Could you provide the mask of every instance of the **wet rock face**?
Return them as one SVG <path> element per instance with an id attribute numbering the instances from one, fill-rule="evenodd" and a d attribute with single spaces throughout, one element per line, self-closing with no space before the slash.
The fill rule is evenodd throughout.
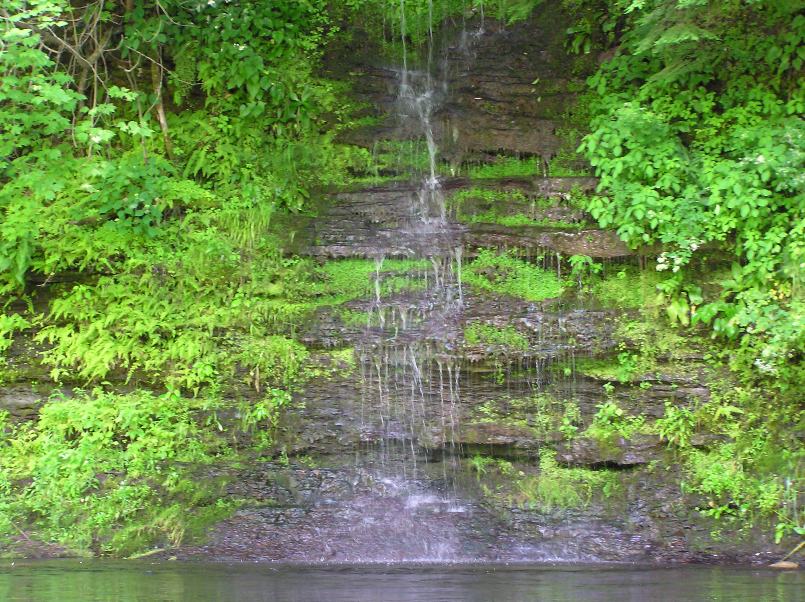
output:
<path id="1" fill-rule="evenodd" d="M 582 438 L 568 442 L 560 442 L 556 447 L 558 460 L 568 465 L 597 466 L 610 466 L 627 467 L 646 464 L 662 458 L 666 450 L 665 445 L 657 435 L 638 435 L 627 439 L 619 437 L 611 441 L 602 442 L 594 439 Z"/>
<path id="2" fill-rule="evenodd" d="M 59 385 L 50 379 L 49 368 L 41 363 L 43 349 L 42 345 L 33 341 L 30 332 L 25 333 L 17 333 L 10 347 L 0 359 L 0 411 L 7 411 L 14 419 L 25 419 L 35 416 L 41 406 Z M 36 311 L 46 311 L 47 305 L 39 298 Z M 69 395 L 71 389 L 60 387 L 63 393 Z"/>
<path id="3" fill-rule="evenodd" d="M 447 99 L 433 119 L 434 133 L 442 156 L 454 164 L 480 153 L 528 154 L 538 156 L 547 162 L 562 145 L 556 133 L 562 115 L 572 103 L 574 96 L 569 90 L 572 62 L 563 50 L 564 34 L 569 22 L 557 5 L 545 4 L 528 21 L 506 26 L 488 21 L 482 24 L 480 20 L 467 22 L 465 32 L 448 28 L 443 46 L 436 52 L 441 72 L 446 75 Z M 396 102 L 401 70 L 389 65 L 368 45 L 356 45 L 327 62 L 338 67 L 338 73 L 354 73 L 354 94 L 361 101 L 371 101 L 382 120 L 381 124 L 346 135 L 348 141 L 369 147 L 378 139 L 415 139 L 422 135 L 415 122 L 399 122 Z"/>
<path id="4" fill-rule="evenodd" d="M 470 46 L 470 56 L 463 63 L 464 69 L 456 72 L 450 81 L 451 97 L 444 116 L 444 148 L 452 161 L 476 151 L 495 151 L 534 154 L 547 161 L 562 145 L 556 134 L 559 117 L 572 101 L 572 95 L 567 93 L 567 81 L 557 77 L 557 67 L 564 57 L 561 52 L 562 36 L 559 15 L 555 14 L 504 28 L 493 26 Z M 546 19 L 556 20 L 550 26 Z"/>
<path id="5" fill-rule="evenodd" d="M 42 401 L 42 397 L 30 388 L 22 385 L 15 385 L 0 390 L 0 411 L 4 410 L 9 412 L 11 415 L 21 417 L 34 415 Z"/>
<path id="6" fill-rule="evenodd" d="M 462 286 L 461 269 L 483 248 L 518 249 L 522 257 L 538 258 L 562 280 L 569 267 L 558 256 L 585 255 L 601 259 L 622 258 L 633 254 L 612 232 L 595 229 L 588 216 L 571 204 L 572 191 L 591 192 L 598 184 L 594 178 L 557 178 L 543 177 L 489 179 L 443 178 L 435 182 L 411 173 L 410 180 L 328 193 L 316 218 L 290 225 L 298 234 L 294 251 L 322 259 L 357 258 L 418 257 L 434 267 L 403 275 L 418 286 L 322 309 L 298 329 L 298 338 L 316 354 L 347 347 L 354 349 L 355 370 L 308 380 L 285 416 L 277 440 L 286 462 L 254 463 L 233 475 L 227 495 L 247 503 L 212 531 L 205 543 L 170 552 L 180 558 L 317 562 L 484 561 L 685 561 L 717 557 L 725 548 L 707 540 L 708 528 L 695 516 L 696 501 L 679 494 L 678 475 L 663 441 L 651 434 L 592 436 L 588 430 L 604 402 L 617 403 L 625 415 L 651 421 L 662 416 L 668 399 L 685 406 L 708 397 L 707 385 L 699 371 L 651 373 L 628 383 L 606 381 L 575 370 L 577 359 L 616 357 L 615 323 L 620 311 L 587 304 L 571 293 L 537 302 Z M 540 157 L 543 164 L 558 150 L 557 119 L 567 107 L 570 67 L 560 50 L 565 27 L 554 3 L 545 3 L 547 13 L 511 28 L 488 24 L 484 34 L 456 38 L 442 49 L 450 64 L 426 125 L 401 112 L 399 88 L 404 75 L 359 46 L 336 58 L 337 76 L 358 72 L 354 89 L 360 100 L 373 104 L 381 123 L 348 135 L 348 140 L 371 148 L 378 141 L 420 139 L 429 126 L 440 157 L 454 165 L 499 153 Z M 494 213 L 494 217 L 525 215 L 536 223 L 511 228 L 478 217 Z M 504 338 L 469 342 L 465 332 L 470 324 L 484 325 Z M 469 190 L 507 193 L 505 202 Z M 603 491 L 603 482 L 614 485 L 615 494 Z M 346 311 L 364 322 L 343 318 Z M 747 551 L 730 543 L 740 557 Z M 543 478 L 554 490 L 542 491 Z M 563 223 L 560 228 L 535 224 Z"/>
<path id="7" fill-rule="evenodd" d="M 462 229 L 460 225 L 454 224 L 447 228 L 429 226 L 422 217 L 437 219 L 438 215 L 429 215 L 421 209 L 418 197 L 421 191 L 418 185 L 395 183 L 390 185 L 373 187 L 357 191 L 342 192 L 331 196 L 328 205 L 321 216 L 310 225 L 310 234 L 306 237 L 314 243 L 304 250 L 305 254 L 329 258 L 352 257 L 374 258 L 384 256 L 446 256 L 454 249 L 455 237 Z"/>
<path id="8" fill-rule="evenodd" d="M 470 255 L 476 248 L 517 248 L 527 252 L 550 251 L 567 256 L 585 255 L 597 258 L 615 258 L 633 255 L 633 251 L 612 231 L 593 228 L 571 229 L 549 226 L 505 226 L 494 223 L 473 223 L 466 225 L 459 223 L 455 215 L 449 216 L 447 224 L 433 225 L 439 216 L 420 208 L 420 186 L 400 183 L 392 184 L 333 194 L 317 219 L 309 223 L 302 239 L 311 242 L 301 251 L 309 255 L 334 258 L 346 257 L 415 256 L 447 256 L 458 247 L 465 247 Z M 500 190 L 516 190 L 527 198 L 557 198 L 574 188 L 589 190 L 595 186 L 595 179 L 589 178 L 509 179 L 500 181 L 474 182 L 459 178 L 444 180 L 441 185 L 446 195 L 477 186 Z M 528 201 L 519 203 L 501 203 L 503 214 L 526 210 L 536 220 L 581 220 L 585 217 L 576 210 L 553 205 L 539 210 L 527 207 Z M 463 215 L 482 214 L 488 207 L 482 204 L 469 202 L 461 207 Z"/>
<path id="9" fill-rule="evenodd" d="M 242 476 L 238 489 L 249 483 L 252 496 L 255 490 L 271 491 L 272 506 L 245 508 L 220 526 L 204 546 L 181 550 L 181 558 L 205 557 L 212 550 L 217 557 L 229 560 L 262 560 L 350 562 L 441 561 L 495 559 L 496 551 L 488 539 L 500 535 L 502 527 L 489 511 L 472 502 L 458 503 L 446 488 L 447 482 L 431 473 L 438 473 L 439 467 L 434 463 L 414 470 L 405 478 L 389 476 L 390 471 L 379 464 L 400 462 L 393 453 L 366 451 L 370 460 L 357 467 L 313 468 L 270 466 Z"/>
<path id="10" fill-rule="evenodd" d="M 217 527 L 204 544 L 179 550 L 177 557 L 183 560 L 213 556 L 222 560 L 330 562 L 384 562 L 447 561 L 451 562 L 516 561 L 528 558 L 533 561 L 645 560 L 649 549 L 657 546 L 656 534 L 644 528 L 640 534 L 624 535 L 624 524 L 642 513 L 634 509 L 630 516 L 617 516 L 596 507 L 600 517 L 592 522 L 585 512 L 533 512 L 512 505 L 504 512 L 478 502 L 477 480 L 462 471 L 454 458 L 420 458 L 413 464 L 397 449 L 364 450 L 370 460 L 359 466 L 310 467 L 269 465 L 243 472 L 229 493 L 272 502 L 245 508 Z M 403 477 L 389 477 L 389 467 L 396 465 L 399 476 L 407 466 L 409 472 Z"/>
<path id="11" fill-rule="evenodd" d="M 488 247 L 530 249 L 547 249 L 567 256 L 578 255 L 585 255 L 596 258 L 613 258 L 629 256 L 634 254 L 623 241 L 612 231 L 593 229 L 570 231 L 540 227 L 505 227 L 495 224 L 481 224 L 472 224 L 464 238 L 467 244 L 473 247 Z"/>
<path id="12" fill-rule="evenodd" d="M 769 554 L 758 553 L 758 541 L 731 541 L 729 548 L 720 548 L 708 540 L 708 527 L 685 513 L 685 501 L 679 494 L 677 476 L 673 471 L 655 475 L 639 467 L 619 473 L 624 495 L 571 508 L 525 505 L 483 490 L 479 478 L 471 473 L 454 457 L 412 453 L 406 444 L 362 448 L 362 461 L 356 464 L 354 455 L 328 455 L 324 466 L 267 463 L 240 470 L 227 492 L 235 498 L 253 500 L 211 531 L 204 542 L 156 555 L 186 560 L 264 561 L 353 563 L 368 562 L 591 562 L 610 561 L 623 562 L 768 561 Z"/>

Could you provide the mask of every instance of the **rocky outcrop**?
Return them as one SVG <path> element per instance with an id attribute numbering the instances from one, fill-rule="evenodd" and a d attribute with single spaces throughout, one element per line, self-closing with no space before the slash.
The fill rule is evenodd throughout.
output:
<path id="1" fill-rule="evenodd" d="M 629 438 L 617 437 L 607 441 L 602 441 L 589 438 L 579 438 L 572 441 L 558 443 L 555 447 L 557 452 L 556 457 L 558 461 L 569 465 L 599 467 L 628 467 L 647 464 L 663 457 L 665 450 L 665 445 L 657 435 L 643 435 L 639 434 Z"/>
<path id="2" fill-rule="evenodd" d="M 301 251 L 306 254 L 323 257 L 443 256 L 462 246 L 470 252 L 477 248 L 517 248 L 526 253 L 547 250 L 567 256 L 584 255 L 599 258 L 613 258 L 629 256 L 634 253 L 613 231 L 590 228 L 574 228 L 542 226 L 505 226 L 494 223 L 477 223 L 463 224 L 456 221 L 458 209 L 453 210 L 452 221 L 446 225 L 433 224 L 440 217 L 426 210 L 424 214 L 420 206 L 418 186 L 401 182 L 332 194 L 317 219 L 310 221 L 300 240 L 311 241 Z M 482 182 L 482 186 L 500 186 L 499 190 L 516 190 L 531 198 L 547 198 L 556 197 L 575 187 L 591 188 L 595 180 L 587 178 L 552 178 L 547 180 L 534 179 Z M 528 205 L 528 201 L 503 203 L 502 215 L 526 212 L 536 220 L 582 220 L 585 216 L 574 209 L 553 205 L 538 209 Z M 470 199 L 459 207 L 464 221 L 487 210 L 488 206 Z M 448 195 L 476 184 L 465 179 L 443 181 L 444 189 Z"/>
<path id="3" fill-rule="evenodd" d="M 510 248 L 521 249 L 525 251 L 548 250 L 567 256 L 584 255 L 596 258 L 615 258 L 632 256 L 634 252 L 612 231 L 595 229 L 570 230 L 539 226 L 528 226 L 508 227 L 495 224 L 480 223 L 470 225 L 463 239 L 468 246 L 478 248 Z"/>
<path id="4" fill-rule="evenodd" d="M 574 61 L 564 50 L 564 32 L 570 21 L 558 5 L 545 3 L 529 21 L 504 26 L 490 21 L 483 23 L 478 18 L 465 22 L 463 31 L 454 28 L 444 36 L 451 42 L 435 53 L 448 63 L 445 101 L 433 120 L 434 133 L 442 156 L 455 166 L 472 157 L 492 153 L 534 155 L 547 162 L 563 144 L 556 131 L 565 113 L 572 109 L 578 79 L 573 77 Z M 370 43 L 357 37 L 351 47 L 341 49 L 327 61 L 338 75 L 351 73 L 355 98 L 370 102 L 381 123 L 346 135 L 345 140 L 369 147 L 380 139 L 415 139 L 422 135 L 417 123 L 399 119 L 396 103 L 400 74 Z M 409 57 L 409 61 L 416 64 L 416 57 Z"/>
<path id="5" fill-rule="evenodd" d="M 20 384 L 16 384 L 11 386 L 0 388 L 0 411 L 8 411 L 12 416 L 25 417 L 35 415 L 43 400 L 41 395 L 37 394 L 31 387 Z"/>

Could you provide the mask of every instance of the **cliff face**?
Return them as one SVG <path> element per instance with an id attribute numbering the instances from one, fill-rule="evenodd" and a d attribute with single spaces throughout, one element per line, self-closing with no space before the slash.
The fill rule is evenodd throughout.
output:
<path id="1" fill-rule="evenodd" d="M 555 4 L 548 3 L 529 21 L 506 26 L 477 19 L 464 23 L 461 30 L 450 24 L 445 25 L 431 60 L 431 71 L 444 82 L 446 99 L 434 119 L 436 137 L 442 156 L 454 165 L 500 153 L 538 156 L 547 161 L 561 149 L 562 141 L 557 135 L 557 128 L 572 109 L 574 92 L 583 87 L 583 80 L 591 65 L 589 60 L 572 58 L 564 50 L 564 33 L 570 22 Z M 339 79 L 349 74 L 356 99 L 371 104 L 373 114 L 380 118 L 379 125 L 354 132 L 348 136 L 349 140 L 369 146 L 382 139 L 415 139 L 422 134 L 414 122 L 400 124 L 395 108 L 399 83 L 399 66 L 382 57 L 379 49 L 363 42 L 355 42 L 353 46 L 338 49 L 328 58 L 329 74 Z M 418 68 L 427 69 L 426 59 L 412 55 L 409 61 Z"/>
<path id="2" fill-rule="evenodd" d="M 368 183 L 324 194 L 317 217 L 295 224 L 294 250 L 374 282 L 367 296 L 317 313 L 316 319 L 300 326 L 299 336 L 310 349 L 318 349 L 326 376 L 310 380 L 282 434 L 290 461 L 253 468 L 240 473 L 229 494 L 256 501 L 219 526 L 205 546 L 182 549 L 180 557 L 326 561 L 484 560 L 645 561 L 743 560 L 766 558 L 775 547 L 758 533 L 731 534 L 729 543 L 711 537 L 712 525 L 696 511 L 704 501 L 678 491 L 684 476 L 654 425 L 668 404 L 684 409 L 709 399 L 713 374 L 704 362 L 705 342 L 671 333 L 651 314 L 654 294 L 652 274 L 612 232 L 598 229 L 573 200 L 594 190 L 596 182 L 568 150 L 575 98 L 585 66 L 571 61 L 562 49 L 563 16 L 550 4 L 528 22 L 512 26 L 469 24 L 464 32 L 449 28 L 430 65 L 431 88 L 421 84 L 428 62 L 409 56 L 410 73 L 380 58 L 377 50 L 357 42 L 330 57 L 330 77 L 350 79 L 355 95 L 376 123 L 345 135 L 343 140 L 373 150 L 381 168 Z M 332 348 L 354 350 L 354 364 L 333 362 Z M 714 439 L 699 434 L 689 444 L 705 449 Z M 417 77 L 410 99 L 400 89 Z"/>

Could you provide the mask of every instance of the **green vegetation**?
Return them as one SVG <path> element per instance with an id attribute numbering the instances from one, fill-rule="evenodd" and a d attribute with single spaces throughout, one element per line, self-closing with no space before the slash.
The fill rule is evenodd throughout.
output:
<path id="1" fill-rule="evenodd" d="M 537 438 L 551 438 L 556 433 L 560 433 L 564 439 L 573 439 L 578 431 L 582 421 L 580 409 L 577 403 L 563 399 L 558 399 L 546 393 L 542 393 L 531 397 L 515 398 L 507 396 L 488 401 L 477 408 L 474 416 L 478 422 L 501 424 L 531 430 Z"/>
<path id="2" fill-rule="evenodd" d="M 466 327 L 464 332 L 465 342 L 469 345 L 476 345 L 501 347 L 507 350 L 523 352 L 527 351 L 529 346 L 528 339 L 511 325 L 501 328 L 486 324 L 474 323 Z"/>
<path id="3" fill-rule="evenodd" d="M 552 206 L 552 200 L 547 198 L 529 198 L 520 190 L 504 190 L 492 188 L 471 187 L 457 191 L 447 201 L 457 220 L 463 223 L 493 223 L 508 227 L 520 227 L 524 226 L 567 229 L 580 229 L 587 225 L 583 222 L 574 222 L 548 219 L 541 216 L 540 210 Z"/>
<path id="4" fill-rule="evenodd" d="M 492 163 L 476 165 L 472 165 L 467 169 L 467 174 L 470 178 L 477 179 L 492 179 L 539 176 L 543 175 L 539 158 L 528 158 L 522 159 L 514 157 L 500 156 Z"/>
<path id="5" fill-rule="evenodd" d="M 671 445 L 682 449 L 687 448 L 690 444 L 692 436 L 695 430 L 696 422 L 694 413 L 690 409 L 677 406 L 670 402 L 666 402 L 664 416 L 656 421 L 655 425 L 659 435 Z"/>
<path id="6" fill-rule="evenodd" d="M 572 1 L 582 23 L 572 31 L 572 48 L 587 51 L 594 45 L 617 47 L 619 51 L 590 78 L 592 129 L 580 148 L 595 168 L 605 195 L 592 200 L 588 208 L 603 227 L 613 226 L 631 246 L 660 243 L 665 247 L 655 267 L 674 275 L 661 287 L 672 319 L 710 324 L 716 334 L 736 340 L 744 351 L 737 362 L 761 375 L 773 375 L 778 387 L 802 381 L 801 362 L 805 348 L 805 324 L 801 277 L 805 250 L 805 187 L 801 167 L 805 153 L 804 96 L 799 82 L 804 59 L 805 23 L 800 3 L 775 1 L 681 2 L 674 0 L 605 3 Z M 702 306 L 700 290 L 688 268 L 693 258 L 703 256 L 715 244 L 733 257 L 732 274 L 723 280 L 720 298 Z"/>
<path id="7" fill-rule="evenodd" d="M 468 188 L 464 188 L 453 193 L 448 200 L 448 205 L 461 215 L 461 210 L 466 202 L 477 202 L 492 208 L 499 205 L 505 207 L 512 205 L 525 205 L 531 203 L 537 205 L 541 205 L 541 203 L 529 200 L 523 192 L 519 190 L 504 190 L 496 188 L 483 188 L 476 186 Z"/>
<path id="8" fill-rule="evenodd" d="M 562 283 L 556 274 L 544 270 L 515 256 L 509 252 L 497 253 L 488 249 L 481 249 L 462 275 L 465 283 L 480 290 L 509 295 L 531 301 L 539 301 L 560 296 L 563 291 Z"/>
<path id="9" fill-rule="evenodd" d="M 699 370 L 703 367 L 700 362 L 689 360 L 689 356 L 696 356 L 698 347 L 704 342 L 692 336 L 683 336 L 677 331 L 658 321 L 651 312 L 645 312 L 634 318 L 622 317 L 617 320 L 614 333 L 617 343 L 615 357 L 603 359 L 577 359 L 574 364 L 574 368 L 577 372 L 596 379 L 613 382 L 638 384 L 642 387 L 652 386 L 646 379 L 658 378 L 662 374 L 683 374 L 687 371 Z"/>
<path id="10" fill-rule="evenodd" d="M 534 227 L 577 230 L 585 228 L 585 224 L 581 222 L 572 222 L 559 220 L 541 219 L 534 219 L 522 213 L 507 215 L 500 215 L 492 211 L 474 214 L 460 220 L 466 223 L 492 223 L 508 227 Z"/>
<path id="11" fill-rule="evenodd" d="M 763 390 L 745 384 L 736 387 L 734 383 L 727 380 L 714 382 L 710 400 L 688 409 L 667 405 L 664 417 L 656 422 L 657 431 L 677 453 L 685 471 L 684 490 L 701 497 L 703 501 L 699 508 L 702 513 L 738 530 L 749 529 L 756 525 L 772 525 L 777 541 L 788 535 L 805 535 L 805 511 L 796 499 L 803 482 L 802 470 L 803 452 L 795 433 L 786 426 L 792 425 L 802 426 L 803 410 L 798 400 L 781 398 L 772 406 Z M 704 448 L 691 446 L 691 437 L 696 433 L 712 433 L 721 438 L 718 442 Z"/>
<path id="12" fill-rule="evenodd" d="M 620 480 L 616 473 L 604 470 L 594 470 L 583 468 L 561 466 L 556 459 L 555 452 L 545 449 L 540 452 L 538 473 L 521 471 L 512 463 L 504 460 L 480 456 L 476 456 L 470 459 L 469 464 L 472 470 L 476 472 L 483 491 L 492 504 L 505 500 L 509 504 L 549 512 L 554 509 L 562 509 L 584 507 L 588 505 L 595 499 L 605 499 L 611 497 L 620 490 Z"/>
<path id="13" fill-rule="evenodd" d="M 365 164 L 354 162 L 349 167 L 354 174 L 352 180 L 356 183 L 377 183 L 401 178 L 410 179 L 413 173 L 425 174 L 429 169 L 429 156 L 426 144 L 421 140 L 403 141 L 394 141 L 384 140 L 374 144 Z M 444 166 L 440 163 L 436 166 L 440 169 Z M 354 152 L 360 152 L 356 148 Z"/>
<path id="14" fill-rule="evenodd" d="M 183 397 L 174 391 L 159 396 L 143 391 L 126 395 L 114 395 L 97 390 L 90 394 L 81 394 L 72 399 L 54 398 L 44 406 L 37 421 L 10 427 L 6 415 L 0 415 L 0 484 L 2 511 L 0 529 L 4 534 L 31 525 L 29 535 L 60 543 L 75 550 L 90 550 L 99 554 L 129 554 L 151 544 L 175 545 L 190 533 L 228 512 L 230 502 L 220 501 L 220 483 L 206 478 L 201 485 L 194 471 L 201 466 L 226 460 L 231 452 L 210 426 L 218 425 L 213 401 Z"/>
<path id="15" fill-rule="evenodd" d="M 802 71 L 805 24 L 798 2 L 681 2 L 674 0 L 602 3 L 585 0 L 565 0 L 576 17 L 567 45 L 572 52 L 617 49 L 589 80 L 590 89 L 580 106 L 590 117 L 589 133 L 580 148 L 601 179 L 601 194 L 584 204 L 603 227 L 613 227 L 633 247 L 660 243 L 664 249 L 656 262 L 657 277 L 626 271 L 622 281 L 606 279 L 590 286 L 608 306 L 642 308 L 663 305 L 670 320 L 678 324 L 707 324 L 730 350 L 709 354 L 708 364 L 716 371 L 733 368 L 729 383 L 709 402 L 691 409 L 669 404 L 655 428 L 684 459 L 687 490 L 706 499 L 701 512 L 739 529 L 771 519 L 778 537 L 802 532 L 805 519 L 795 499 L 802 482 L 802 444 L 791 438 L 791 425 L 800 425 L 805 325 L 801 278 L 805 240 L 801 168 L 805 137 L 801 116 L 805 100 L 798 76 Z M 658 355 L 679 356 L 681 340 L 655 335 L 662 327 L 645 320 L 621 327 L 625 346 L 606 374 L 598 366 L 598 377 L 624 382 L 652 368 Z M 715 280 L 695 267 L 712 257 L 715 250 L 728 256 L 732 267 Z M 726 435 L 728 440 L 704 450 L 692 450 L 689 440 L 696 431 Z"/>
<path id="16" fill-rule="evenodd" d="M 659 304 L 660 294 L 657 287 L 667 279 L 655 271 L 636 269 L 632 266 L 616 267 L 614 271 L 592 280 L 591 288 L 593 293 L 605 306 L 624 309 L 638 308 L 650 308 Z"/>
<path id="17" fill-rule="evenodd" d="M 398 57 L 401 50 L 400 39 L 405 34 L 406 44 L 415 47 L 422 45 L 442 23 L 453 18 L 470 17 L 482 9 L 487 17 L 510 24 L 527 18 L 544 0 L 406 0 L 402 2 L 395 0 L 347 0 L 343 3 L 351 13 L 358 15 L 374 38 L 384 41 L 388 52 L 394 52 L 393 56 Z"/>
<path id="18" fill-rule="evenodd" d="M 610 399 L 599 405 L 590 425 L 583 433 L 584 436 L 597 440 L 603 443 L 608 443 L 618 438 L 629 439 L 636 434 L 645 430 L 645 417 L 629 415 L 614 401 Z"/>
<path id="19" fill-rule="evenodd" d="M 327 262 L 321 269 L 322 280 L 311 289 L 313 294 L 320 294 L 316 302 L 320 305 L 338 305 L 354 299 L 375 295 L 375 279 L 378 278 L 381 297 L 401 291 L 424 286 L 424 280 L 397 275 L 409 272 L 422 272 L 433 268 L 428 260 L 408 260 L 390 259 L 379 263 L 371 260 L 353 259 Z"/>

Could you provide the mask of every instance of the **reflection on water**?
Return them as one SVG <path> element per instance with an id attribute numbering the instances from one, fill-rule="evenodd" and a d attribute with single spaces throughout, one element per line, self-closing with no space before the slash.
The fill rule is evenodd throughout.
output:
<path id="1" fill-rule="evenodd" d="M 188 601 L 198 602 L 241 601 L 303 602 L 318 601 L 478 601 L 610 601 L 625 602 L 666 601 L 785 602 L 805 600 L 805 575 L 801 572 L 777 573 L 769 570 L 710 567 L 658 568 L 649 567 L 457 565 L 351 566 L 286 566 L 243 564 L 211 564 L 77 561 L 15 562 L 5 560 L 0 571 L 0 600 L 5 602 Z"/>

